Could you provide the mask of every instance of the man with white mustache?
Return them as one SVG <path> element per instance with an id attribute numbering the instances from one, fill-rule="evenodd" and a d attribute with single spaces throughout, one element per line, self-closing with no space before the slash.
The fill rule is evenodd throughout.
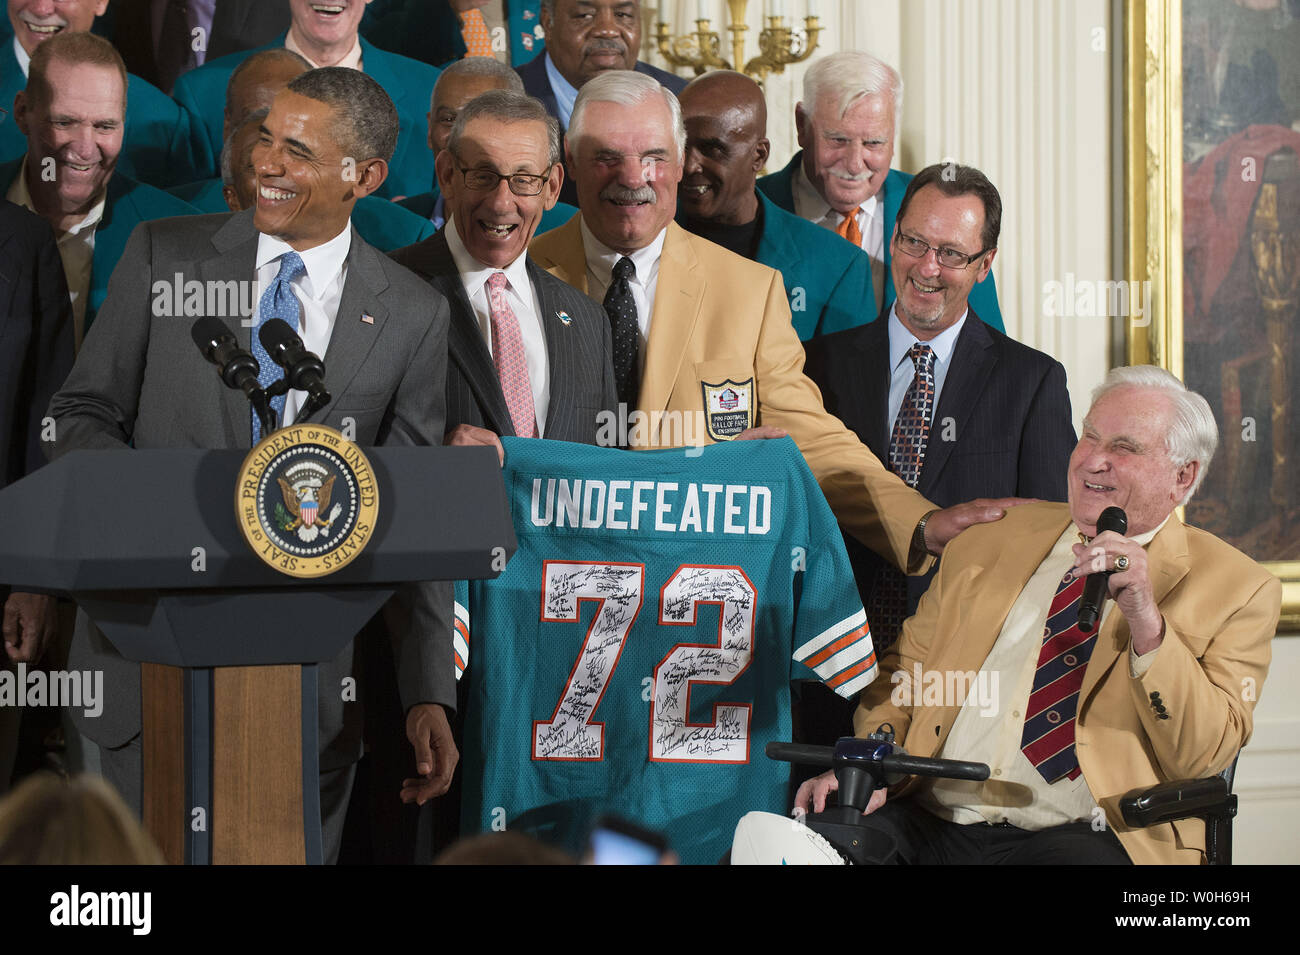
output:
<path id="1" fill-rule="evenodd" d="M 781 171 L 759 179 L 757 187 L 782 208 L 833 231 L 866 251 L 872 261 L 873 294 L 881 315 L 887 315 L 896 293 L 890 272 L 891 242 L 898 209 L 912 175 L 890 168 L 901 123 L 903 83 L 897 71 L 869 53 L 848 51 L 830 55 L 814 63 L 804 75 L 802 101 L 797 104 L 795 116 L 799 151 Z M 971 291 L 971 304 L 982 319 L 1001 332 L 1004 328 L 991 273 Z"/>

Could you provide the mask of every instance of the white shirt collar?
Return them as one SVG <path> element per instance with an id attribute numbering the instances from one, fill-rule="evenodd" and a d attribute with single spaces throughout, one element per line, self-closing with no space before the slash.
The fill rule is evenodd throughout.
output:
<path id="1" fill-rule="evenodd" d="M 25 50 L 17 36 L 14 36 L 13 43 L 16 57 L 24 77 L 29 74 L 30 57 Z M 1 104 L 7 110 L 12 109 L 12 103 Z"/>
<path id="2" fill-rule="evenodd" d="M 1130 538 L 1144 548 L 1149 544 L 1171 518 L 1173 511 L 1152 530 Z M 1091 539 L 1083 534 L 1076 524 L 1072 521 L 1066 532 L 1066 536 L 1073 535 L 1083 542 Z"/>
<path id="3" fill-rule="evenodd" d="M 896 313 L 896 303 L 891 305 L 888 321 L 889 355 L 891 371 L 897 368 L 906 359 L 907 353 L 919 339 L 903 325 Z M 937 362 L 945 365 L 950 361 L 961 330 L 969 314 L 969 309 L 966 309 L 954 324 L 932 339 L 927 342 L 934 354 Z"/>
<path id="4" fill-rule="evenodd" d="M 596 238 L 582 218 L 580 225 L 587 266 L 600 283 L 607 288 L 612 280 L 612 269 L 624 254 L 609 247 Z M 666 226 L 649 244 L 631 253 L 630 257 L 637 273 L 633 279 L 646 288 L 662 253 L 667 230 Z"/>
<path id="5" fill-rule="evenodd" d="M 321 298 L 340 274 L 350 249 L 351 237 L 351 225 L 350 220 L 342 232 L 331 240 L 300 253 L 306 272 L 301 288 L 304 293 L 314 298 Z M 288 243 L 266 234 L 259 234 L 258 248 L 255 261 L 257 270 L 288 252 L 295 251 Z"/>
<path id="6" fill-rule="evenodd" d="M 830 206 L 805 175 L 802 161 L 796 165 L 792 178 L 795 203 L 801 217 L 817 223 L 830 217 L 836 224 L 845 217 Z M 868 220 L 874 217 L 879 203 L 879 191 L 861 204 L 861 210 Z M 816 212 L 816 215 L 805 215 L 806 211 Z"/>
<path id="7" fill-rule="evenodd" d="M 504 272 L 510 286 L 520 298 L 526 300 L 530 288 L 526 265 L 526 251 L 504 268 L 488 266 L 478 261 L 468 250 L 458 232 L 453 215 L 444 227 L 449 248 L 468 297 L 472 298 L 495 272 Z"/>
<path id="8" fill-rule="evenodd" d="M 341 67 L 351 68 L 363 72 L 362 49 L 358 35 L 351 50 L 335 65 Z M 320 64 L 314 62 L 294 40 L 292 27 L 286 35 L 285 48 L 300 55 L 310 63 L 313 68 L 319 68 Z"/>

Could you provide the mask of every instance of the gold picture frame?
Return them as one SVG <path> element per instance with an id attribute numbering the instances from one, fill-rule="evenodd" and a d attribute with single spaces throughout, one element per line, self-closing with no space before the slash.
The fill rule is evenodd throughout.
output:
<path id="1" fill-rule="evenodd" d="M 1149 281 L 1148 324 L 1127 322 L 1124 356 L 1129 364 L 1155 364 L 1184 377 L 1183 94 L 1183 0 L 1131 0 L 1124 4 L 1124 267 L 1127 280 L 1139 282 Z M 1282 617 L 1278 632 L 1300 633 L 1300 560 L 1261 561 L 1283 584 Z M 1287 426 L 1273 406 L 1274 422 L 1280 427 Z"/>

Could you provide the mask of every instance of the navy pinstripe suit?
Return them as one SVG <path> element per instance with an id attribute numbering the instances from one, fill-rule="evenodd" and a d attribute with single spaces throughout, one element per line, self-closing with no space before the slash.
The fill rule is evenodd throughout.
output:
<path id="1" fill-rule="evenodd" d="M 542 432 L 545 438 L 596 444 L 597 414 L 603 410 L 616 411 L 617 401 L 611 362 L 610 323 L 599 304 L 537 267 L 529 257 L 526 269 L 537 293 L 546 340 L 550 373 L 550 401 Z M 442 230 L 428 239 L 391 253 L 394 259 L 431 283 L 451 303 L 446 394 L 446 427 L 448 432 L 460 423 L 485 428 L 499 435 L 515 435 L 497 374 Z"/>

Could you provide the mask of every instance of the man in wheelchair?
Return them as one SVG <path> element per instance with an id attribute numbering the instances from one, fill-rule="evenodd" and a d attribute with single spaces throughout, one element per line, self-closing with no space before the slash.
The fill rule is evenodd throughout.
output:
<path id="1" fill-rule="evenodd" d="M 1068 469 L 1069 504 L 1037 503 L 1016 507 L 1000 522 L 972 527 L 946 547 L 937 577 L 881 666 L 880 677 L 863 691 L 853 725 L 860 738 L 889 722 L 907 754 L 987 763 L 991 773 L 985 782 L 913 777 L 871 795 L 863 824 L 882 835 L 879 862 L 1050 864 L 1202 863 L 1205 846 L 1204 822 L 1186 818 L 1142 828 L 1126 826 L 1117 803 L 1126 792 L 1173 780 L 1209 776 L 1227 768 L 1251 735 L 1253 709 L 1266 675 L 1281 602 L 1280 582 L 1257 563 L 1207 532 L 1185 525 L 1175 511 L 1200 485 L 1217 444 L 1217 426 L 1207 402 L 1165 371 L 1144 366 L 1115 369 L 1096 391 Z M 800 786 L 796 808 L 820 813 L 838 782 L 829 771 Z M 1098 623 L 1088 620 L 1086 582 L 1100 573 L 1105 584 Z M 1107 508 L 1123 509 L 1128 530 L 1108 530 Z"/>

